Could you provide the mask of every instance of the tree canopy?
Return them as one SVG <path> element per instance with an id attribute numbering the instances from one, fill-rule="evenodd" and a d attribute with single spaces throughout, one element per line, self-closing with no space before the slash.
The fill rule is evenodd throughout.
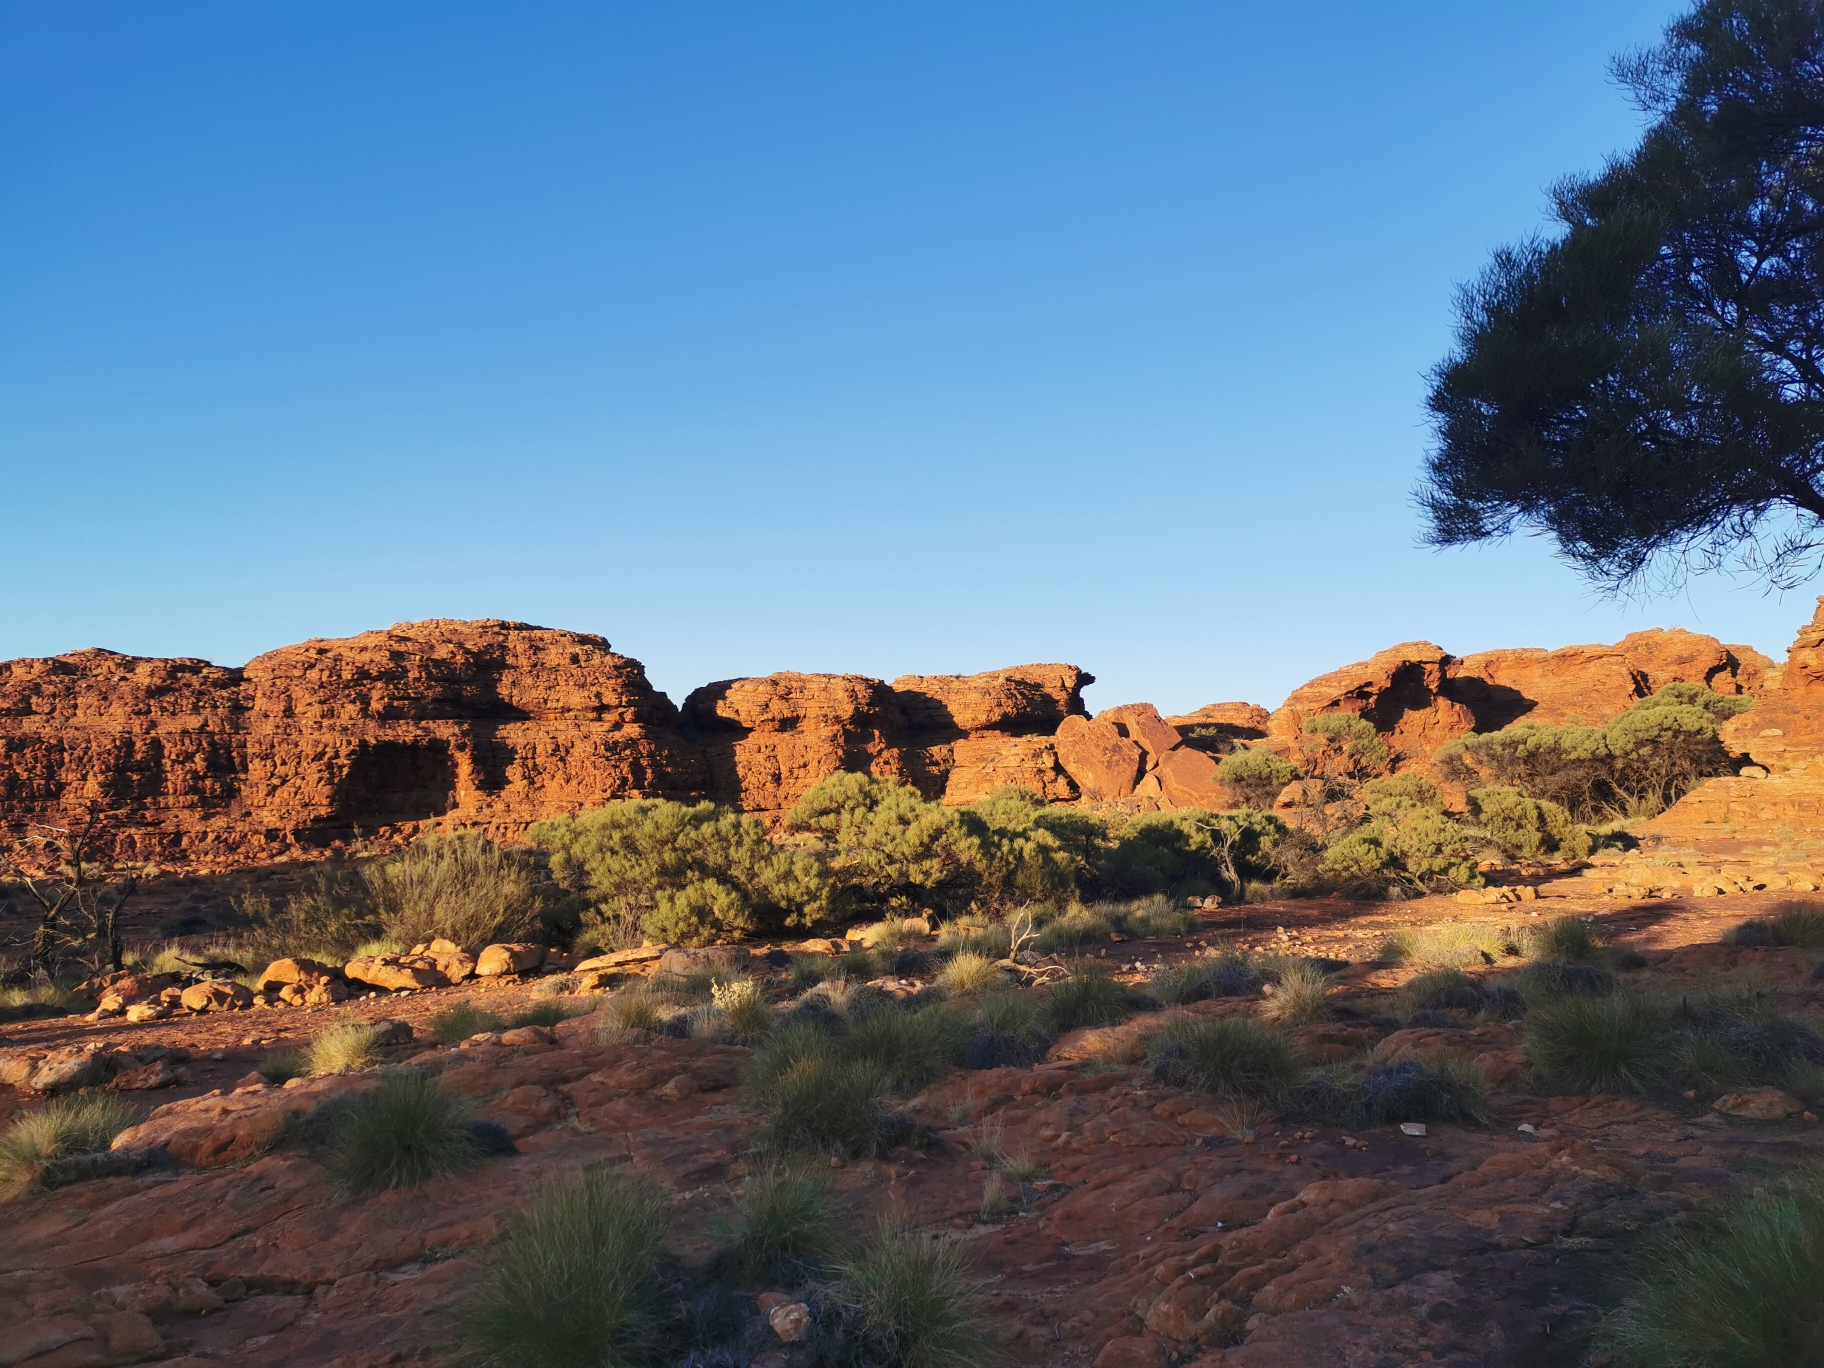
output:
<path id="1" fill-rule="evenodd" d="M 1619 60 L 1615 69 L 1651 121 L 1638 147 L 1591 177 L 1566 179 L 1550 192 L 1557 233 L 1498 251 L 1483 276 L 1459 294 L 1457 346 L 1433 373 L 1429 401 L 1436 437 L 1419 497 L 1432 545 L 1463 545 L 1528 529 L 1551 536 L 1568 561 L 1611 590 L 1736 561 L 1781 587 L 1810 576 L 1824 547 L 1824 7 L 1812 0 L 1705 0 L 1670 26 L 1660 47 Z"/>

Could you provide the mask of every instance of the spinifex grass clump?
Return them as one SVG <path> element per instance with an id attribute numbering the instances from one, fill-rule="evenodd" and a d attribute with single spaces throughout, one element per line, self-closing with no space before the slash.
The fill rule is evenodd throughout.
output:
<path id="1" fill-rule="evenodd" d="M 379 1063 L 379 1029 L 366 1023 L 348 1023 L 323 1032 L 311 1041 L 305 1052 L 311 1074 L 318 1076 L 359 1072 Z"/>
<path id="2" fill-rule="evenodd" d="M 969 995 L 978 993 L 997 984 L 999 979 L 996 961 L 985 955 L 970 951 L 956 953 L 937 975 L 937 983 L 947 992 L 954 995 Z"/>
<path id="3" fill-rule="evenodd" d="M 960 1246 L 951 1240 L 930 1237 L 902 1225 L 882 1224 L 839 1269 L 838 1294 L 853 1322 L 852 1346 L 861 1363 L 924 1368 L 985 1368 L 1003 1358 L 987 1336 L 980 1312 L 978 1287 L 968 1278 Z"/>
<path id="4" fill-rule="evenodd" d="M 503 1024 L 496 1015 L 467 1002 L 460 1002 L 434 1014 L 429 1022 L 433 1037 L 439 1044 L 453 1045 L 479 1034 L 502 1030 Z"/>
<path id="5" fill-rule="evenodd" d="M 1134 996 L 1128 988 L 1101 970 L 1082 965 L 1046 987 L 1041 1000 L 1040 1018 L 1046 1029 L 1055 1035 L 1082 1027 L 1114 1024 L 1129 1017 L 1135 1009 Z"/>
<path id="6" fill-rule="evenodd" d="M 762 1118 L 755 1139 L 756 1148 L 771 1154 L 828 1153 L 850 1157 L 869 1156 L 880 1149 L 889 1131 L 884 1101 L 891 1089 L 891 1074 L 876 1061 L 847 1057 L 840 1042 L 826 1030 L 807 1022 L 793 1022 L 779 1028 L 756 1053 L 750 1065 L 746 1087 L 749 1096 Z"/>
<path id="7" fill-rule="evenodd" d="M 1601 960 L 1604 946 L 1588 922 L 1572 914 L 1543 920 L 1536 924 L 1529 924 L 1519 934 L 1520 946 L 1530 958 L 1576 964 L 1594 964 Z"/>
<path id="8" fill-rule="evenodd" d="M 1569 1092 L 1587 1094 L 1648 1092 L 1661 1084 L 1670 1072 L 1677 1038 L 1662 1006 L 1642 994 L 1618 992 L 1599 997 L 1569 996 L 1533 1008 L 1526 1020 L 1525 1053 L 1532 1068 L 1545 1082 Z"/>
<path id="9" fill-rule="evenodd" d="M 712 987 L 712 1001 L 726 1027 L 738 1040 L 749 1041 L 762 1037 L 773 1028 L 774 1018 L 762 984 L 752 978 L 739 978 L 717 983 Z"/>
<path id="10" fill-rule="evenodd" d="M 474 1368 L 628 1368 L 653 1363 L 664 1346 L 666 1304 L 659 1264 L 666 1228 L 666 1196 L 651 1178 L 603 1168 L 588 1169 L 574 1186 L 545 1193 L 511 1224 L 482 1288 L 471 1299 L 463 1319 L 460 1360 Z"/>
<path id="11" fill-rule="evenodd" d="M 1263 982 L 1261 974 L 1245 954 L 1230 952 L 1215 958 L 1199 958 L 1157 970 L 1148 980 L 1147 993 L 1165 1005 L 1183 1005 L 1212 998 L 1242 996 L 1258 991 Z"/>
<path id="12" fill-rule="evenodd" d="M 1518 950 L 1511 937 L 1498 928 L 1471 924 L 1444 924 L 1421 929 L 1403 929 L 1387 934 L 1379 948 L 1378 957 L 1383 963 L 1408 965 L 1422 969 L 1458 969 L 1494 964 Z"/>
<path id="13" fill-rule="evenodd" d="M 1487 1082 L 1479 1066 L 1458 1061 L 1424 1062 L 1405 1060 L 1395 1063 L 1379 1063 L 1360 1070 L 1341 1065 L 1319 1074 L 1300 1090 L 1301 1105 L 1348 1128 L 1365 1128 L 1401 1122 L 1447 1122 L 1487 1124 Z"/>
<path id="14" fill-rule="evenodd" d="M 1276 981 L 1262 989 L 1267 994 L 1262 1005 L 1262 1012 L 1268 1019 L 1287 1024 L 1307 1024 L 1325 1019 L 1330 1014 L 1326 997 L 1327 983 L 1322 969 L 1308 962 L 1299 962 L 1286 967 L 1278 976 Z"/>
<path id="15" fill-rule="evenodd" d="M 1824 1266 L 1824 1181 L 1815 1169 L 1782 1175 L 1751 1195 L 1724 1204 L 1695 1228 L 1675 1231 L 1645 1245 L 1631 1262 L 1640 1287 L 1610 1326 L 1616 1360 L 1629 1368 L 1808 1368 L 1824 1361 L 1824 1300 L 1818 1296 L 1818 1270 Z"/>
<path id="16" fill-rule="evenodd" d="M 133 1123 L 133 1113 L 113 1097 L 93 1095 L 54 1099 L 37 1110 L 18 1114 L 0 1135 L 0 1201 L 16 1197 L 39 1185 L 56 1162 L 76 1155 L 106 1151 L 116 1135 Z"/>
<path id="17" fill-rule="evenodd" d="M 752 1174 L 736 1200 L 732 1246 L 744 1275 L 750 1278 L 799 1284 L 842 1249 L 844 1228 L 839 1200 L 827 1173 L 813 1169 L 771 1168 Z"/>
<path id="18" fill-rule="evenodd" d="M 302 1055 L 291 1051 L 275 1051 L 264 1056 L 255 1068 L 262 1080 L 270 1085 L 279 1086 L 293 1078 L 306 1076 L 309 1072 L 309 1065 Z"/>
<path id="19" fill-rule="evenodd" d="M 841 1052 L 843 1058 L 877 1067 L 895 1091 L 913 1092 L 936 1080 L 964 1057 L 970 1043 L 971 1029 L 963 1015 L 945 1006 L 934 1006 L 912 1013 L 892 1009 L 869 1013 L 850 1023 L 842 1039 Z"/>
<path id="20" fill-rule="evenodd" d="M 1786 946 L 1816 949 L 1824 948 L 1824 905 L 1805 902 L 1787 902 L 1776 906 L 1768 918 L 1748 920 L 1724 935 L 1725 942 L 1747 946 Z"/>
<path id="21" fill-rule="evenodd" d="M 1238 1100 L 1268 1103 L 1285 1099 L 1297 1085 L 1302 1071 L 1296 1046 L 1288 1037 L 1248 1017 L 1226 1017 L 1210 1019 L 1189 1018 L 1170 1023 L 1146 1039 L 1147 1054 L 1154 1077 L 1171 1086 L 1188 1087 Z"/>
<path id="22" fill-rule="evenodd" d="M 984 1069 L 1000 1067 L 1030 1067 L 1044 1059 L 1052 1044 L 1040 1021 L 1040 1003 L 1036 997 L 1012 991 L 984 993 L 978 1002 L 971 1036 L 962 1060 L 963 1068 Z"/>
<path id="23" fill-rule="evenodd" d="M 346 1104 L 330 1122 L 326 1165 L 349 1195 L 365 1195 L 392 1188 L 416 1186 L 469 1167 L 484 1156 L 484 1141 L 476 1132 L 468 1100 L 445 1091 L 438 1081 L 412 1069 L 385 1073 L 377 1087 Z"/>

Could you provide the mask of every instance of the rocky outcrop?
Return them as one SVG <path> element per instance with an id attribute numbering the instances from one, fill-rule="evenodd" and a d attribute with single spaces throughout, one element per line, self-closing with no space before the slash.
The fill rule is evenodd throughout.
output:
<path id="1" fill-rule="evenodd" d="M 909 783 L 930 798 L 965 803 L 1007 783 L 1059 800 L 1078 797 L 1078 790 L 1059 762 L 1051 737 L 1066 719 L 1084 714 L 1080 691 L 1094 678 L 1074 666 L 1042 663 L 969 676 L 905 676 L 888 683 L 857 675 L 782 674 L 720 682 L 693 691 L 682 707 L 687 732 L 707 758 L 713 797 L 753 812 L 780 813 L 817 782 L 839 771 L 864 772 Z"/>
<path id="2" fill-rule="evenodd" d="M 1824 596 L 1820 596 L 1814 618 L 1800 629 L 1784 664 L 1764 670 L 1756 707 L 1724 724 L 1723 739 L 1734 751 L 1748 755 L 1754 763 L 1777 775 L 1817 769 L 1815 762 L 1824 756 Z"/>
<path id="3" fill-rule="evenodd" d="M 1398 760 L 1426 762 L 1442 744 L 1476 728 L 1473 711 L 1447 694 L 1455 658 L 1429 642 L 1409 642 L 1384 650 L 1367 660 L 1321 676 L 1298 688 L 1271 716 L 1268 727 L 1268 745 L 1296 757 L 1305 721 L 1318 714 L 1340 712 L 1358 715 L 1374 725 Z"/>
<path id="4" fill-rule="evenodd" d="M 1178 728 L 1166 722 L 1151 704 L 1129 704 L 1105 710 L 1092 719 L 1070 718 L 1060 727 L 1054 743 L 1060 762 L 1085 797 L 1102 802 L 1136 797 L 1153 806 L 1217 808 L 1228 804 L 1217 778 L 1217 761 L 1205 751 L 1188 746 Z"/>

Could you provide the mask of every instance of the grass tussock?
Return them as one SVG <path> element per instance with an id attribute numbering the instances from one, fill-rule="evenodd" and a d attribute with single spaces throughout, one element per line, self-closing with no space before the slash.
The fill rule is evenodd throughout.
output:
<path id="1" fill-rule="evenodd" d="M 1793 947 L 1824 949 L 1824 903 L 1794 901 L 1778 904 L 1767 918 L 1749 920 L 1730 930 L 1723 938 L 1726 943 L 1748 946 Z"/>
<path id="2" fill-rule="evenodd" d="M 770 1168 L 751 1175 L 735 1201 L 732 1246 L 743 1274 L 751 1279 L 800 1284 L 841 1251 L 842 1211 L 838 1196 L 827 1172 L 798 1168 Z"/>
<path id="3" fill-rule="evenodd" d="M 476 1035 L 502 1030 L 505 1023 L 496 1015 L 467 1002 L 460 1002 L 433 1014 L 429 1023 L 433 1037 L 439 1045 L 455 1045 Z"/>
<path id="4" fill-rule="evenodd" d="M 1326 995 L 1327 981 L 1321 968 L 1308 962 L 1300 962 L 1289 966 L 1281 972 L 1276 983 L 1266 985 L 1263 990 L 1266 994 L 1261 1008 L 1262 1014 L 1270 1020 L 1288 1025 L 1307 1024 L 1326 1019 L 1331 1014 Z"/>
<path id="5" fill-rule="evenodd" d="M 650 1363 L 663 1345 L 666 1311 L 659 1262 L 666 1231 L 666 1194 L 652 1179 L 608 1168 L 587 1169 L 577 1184 L 545 1193 L 512 1223 L 481 1289 L 470 1301 L 462 1326 L 463 1362 L 471 1368 L 625 1368 Z"/>
<path id="6" fill-rule="evenodd" d="M 1260 990 L 1264 978 L 1247 953 L 1230 949 L 1214 957 L 1193 959 L 1156 970 L 1148 980 L 1147 994 L 1164 1005 L 1183 1005 L 1213 998 L 1245 996 Z"/>
<path id="7" fill-rule="evenodd" d="M 1824 1266 L 1824 1176 L 1812 1168 L 1782 1176 L 1754 1194 L 1723 1204 L 1695 1228 L 1678 1230 L 1646 1245 L 1632 1261 L 1638 1288 L 1609 1328 L 1615 1361 L 1627 1368 L 1804 1368 L 1824 1361 L 1824 1303 L 1818 1296 L 1818 1270 Z"/>
<path id="8" fill-rule="evenodd" d="M 968 1277 L 960 1246 L 952 1240 L 931 1237 L 899 1224 L 881 1224 L 839 1269 L 838 1294 L 853 1318 L 855 1347 L 864 1363 L 902 1365 L 906 1368 L 981 1368 L 1001 1362 L 1003 1357 L 986 1334 L 978 1286 Z"/>
<path id="9" fill-rule="evenodd" d="M 1600 997 L 1568 996 L 1532 1009 L 1527 1016 L 1524 1049 L 1531 1068 L 1541 1079 L 1564 1091 L 1588 1094 L 1644 1093 L 1663 1084 L 1672 1062 L 1669 1048 L 1673 1043 L 1667 1015 L 1656 1002 L 1641 994 L 1619 992 Z"/>
<path id="10" fill-rule="evenodd" d="M 1246 1016 L 1208 1019 L 1187 1018 L 1172 1022 L 1146 1039 L 1146 1053 L 1153 1075 L 1166 1085 L 1192 1088 L 1234 1100 L 1270 1104 L 1287 1098 L 1301 1081 L 1301 1062 L 1295 1044 L 1284 1034 Z"/>
<path id="11" fill-rule="evenodd" d="M 65 986 L 43 972 L 37 972 L 25 983 L 0 989 L 0 1023 L 61 1015 L 69 1010 L 69 992 Z"/>
<path id="12" fill-rule="evenodd" d="M 774 1017 L 763 986 L 759 981 L 748 977 L 712 984 L 712 1003 L 727 1030 L 740 1040 L 751 1041 L 766 1035 L 773 1027 Z"/>
<path id="13" fill-rule="evenodd" d="M 135 1121 L 134 1114 L 115 1098 L 99 1095 L 58 1098 L 36 1110 L 18 1114 L 0 1134 L 0 1200 L 9 1200 L 39 1187 L 54 1163 L 75 1155 L 106 1151 L 115 1137 Z"/>
<path id="14" fill-rule="evenodd" d="M 280 1086 L 294 1078 L 307 1076 L 310 1071 L 308 1061 L 301 1055 L 292 1051 L 275 1051 L 264 1056 L 255 1068 L 262 1080 L 269 1085 Z"/>
<path id="15" fill-rule="evenodd" d="M 999 973 L 996 967 L 996 961 L 983 954 L 971 951 L 964 951 L 953 955 L 937 975 L 937 984 L 951 995 L 962 996 L 977 994 L 999 983 Z"/>
<path id="16" fill-rule="evenodd" d="M 387 1073 L 373 1090 L 351 1101 L 335 1115 L 329 1129 L 326 1165 L 348 1196 L 363 1196 L 393 1188 L 413 1187 L 470 1167 L 486 1153 L 474 1129 L 472 1110 L 467 1100 L 444 1090 L 437 1080 L 411 1069 Z"/>
<path id="17" fill-rule="evenodd" d="M 1083 1027 L 1115 1024 L 1132 1015 L 1135 1009 L 1134 996 L 1128 988 L 1100 969 L 1082 964 L 1063 978 L 1047 985 L 1042 994 L 1039 1017 L 1046 1030 L 1055 1035 Z"/>
<path id="18" fill-rule="evenodd" d="M 379 1061 L 379 1030 L 365 1023 L 347 1023 L 322 1032 L 306 1046 L 305 1058 L 312 1076 L 321 1076 L 359 1072 L 375 1066 Z"/>
<path id="19" fill-rule="evenodd" d="M 1478 924 L 1446 923 L 1430 927 L 1402 929 L 1389 933 L 1378 948 L 1377 958 L 1383 963 L 1409 966 L 1425 970 L 1463 969 L 1495 964 L 1519 949 L 1503 929 Z"/>
<path id="20" fill-rule="evenodd" d="M 1472 1061 L 1441 1060 L 1432 1062 L 1405 1060 L 1393 1063 L 1374 1063 L 1365 1068 L 1337 1067 L 1320 1073 L 1300 1090 L 1301 1106 L 1348 1128 L 1366 1128 L 1405 1122 L 1449 1122 L 1485 1125 L 1489 1120 L 1487 1082 L 1481 1067 Z"/>

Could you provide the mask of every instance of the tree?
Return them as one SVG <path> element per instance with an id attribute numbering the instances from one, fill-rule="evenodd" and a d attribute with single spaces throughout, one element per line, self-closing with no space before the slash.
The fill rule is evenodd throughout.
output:
<path id="1" fill-rule="evenodd" d="M 110 844 L 103 837 L 104 818 L 93 805 L 84 812 L 81 822 L 65 827 L 36 824 L 17 842 L 14 854 L 0 856 L 0 870 L 18 881 L 38 908 L 39 920 L 28 956 L 33 968 L 50 968 L 66 957 L 81 961 L 94 970 L 121 969 L 124 957 L 119 915 L 138 887 L 135 877 L 114 881 L 97 869 L 91 853 Z"/>
<path id="2" fill-rule="evenodd" d="M 1816 570 L 1824 526 L 1824 7 L 1801 0 L 1705 0 L 1669 27 L 1661 47 L 1620 60 L 1615 69 L 1652 121 L 1637 148 L 1592 177 L 1562 181 L 1550 194 L 1557 235 L 1499 250 L 1482 278 L 1459 294 L 1457 347 L 1433 373 L 1429 405 L 1437 438 L 1417 500 L 1429 519 L 1428 542 L 1461 546 L 1528 528 L 1552 536 L 1565 558 L 1611 591 L 1736 560 L 1775 586 L 1792 586 Z"/>

